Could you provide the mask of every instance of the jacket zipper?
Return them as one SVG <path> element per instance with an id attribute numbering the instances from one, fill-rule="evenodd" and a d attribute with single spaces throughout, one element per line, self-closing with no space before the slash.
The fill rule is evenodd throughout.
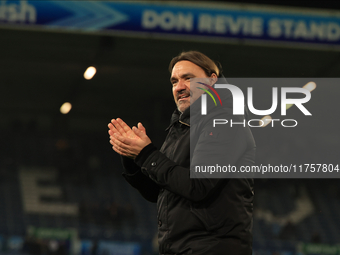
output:
<path id="1" fill-rule="evenodd" d="M 179 121 L 180 123 L 190 127 L 190 125 L 186 123 L 181 121 L 180 119 Z"/>

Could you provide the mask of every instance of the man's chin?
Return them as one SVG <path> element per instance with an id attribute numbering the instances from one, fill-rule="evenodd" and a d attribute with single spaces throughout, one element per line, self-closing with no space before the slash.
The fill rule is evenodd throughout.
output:
<path id="1" fill-rule="evenodd" d="M 177 109 L 182 113 L 190 106 L 190 102 L 183 102 L 185 103 L 180 103 L 177 105 Z"/>

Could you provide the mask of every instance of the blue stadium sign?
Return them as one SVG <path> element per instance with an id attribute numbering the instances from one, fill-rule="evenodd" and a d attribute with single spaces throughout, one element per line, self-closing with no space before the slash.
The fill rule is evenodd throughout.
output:
<path id="1" fill-rule="evenodd" d="M 218 5 L 197 3 L 193 4 L 177 2 L 162 3 L 158 2 L 68 1 L 54 1 L 50 0 L 38 1 L 9 1 L 1 0 L 0 5 L 0 27 L 40 28 L 52 30 L 95 33 L 132 36 L 156 37 L 181 39 L 213 41 L 217 40 L 238 42 L 242 41 L 260 43 L 272 43 L 299 44 L 303 46 L 324 46 L 336 48 L 340 45 L 340 13 L 331 10 L 325 11 L 311 11 L 292 9 L 282 9 L 266 7 L 259 7 L 244 5 Z"/>

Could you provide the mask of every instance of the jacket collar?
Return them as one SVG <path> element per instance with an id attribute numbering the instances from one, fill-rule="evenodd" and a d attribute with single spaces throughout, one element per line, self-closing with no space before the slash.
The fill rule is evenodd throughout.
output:
<path id="1" fill-rule="evenodd" d="M 190 126 L 190 106 L 182 113 L 176 109 L 175 110 L 172 115 L 171 119 L 170 124 L 167 128 L 166 131 L 170 129 L 176 122 L 179 122 L 188 126 Z"/>

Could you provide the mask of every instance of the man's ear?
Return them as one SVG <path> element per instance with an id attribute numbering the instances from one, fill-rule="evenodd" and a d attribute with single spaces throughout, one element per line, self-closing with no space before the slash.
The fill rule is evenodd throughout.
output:
<path id="1" fill-rule="evenodd" d="M 210 76 L 211 85 L 210 83 L 211 86 L 215 84 L 217 82 L 218 78 L 216 74 L 215 73 L 211 73 L 213 74 Z"/>

